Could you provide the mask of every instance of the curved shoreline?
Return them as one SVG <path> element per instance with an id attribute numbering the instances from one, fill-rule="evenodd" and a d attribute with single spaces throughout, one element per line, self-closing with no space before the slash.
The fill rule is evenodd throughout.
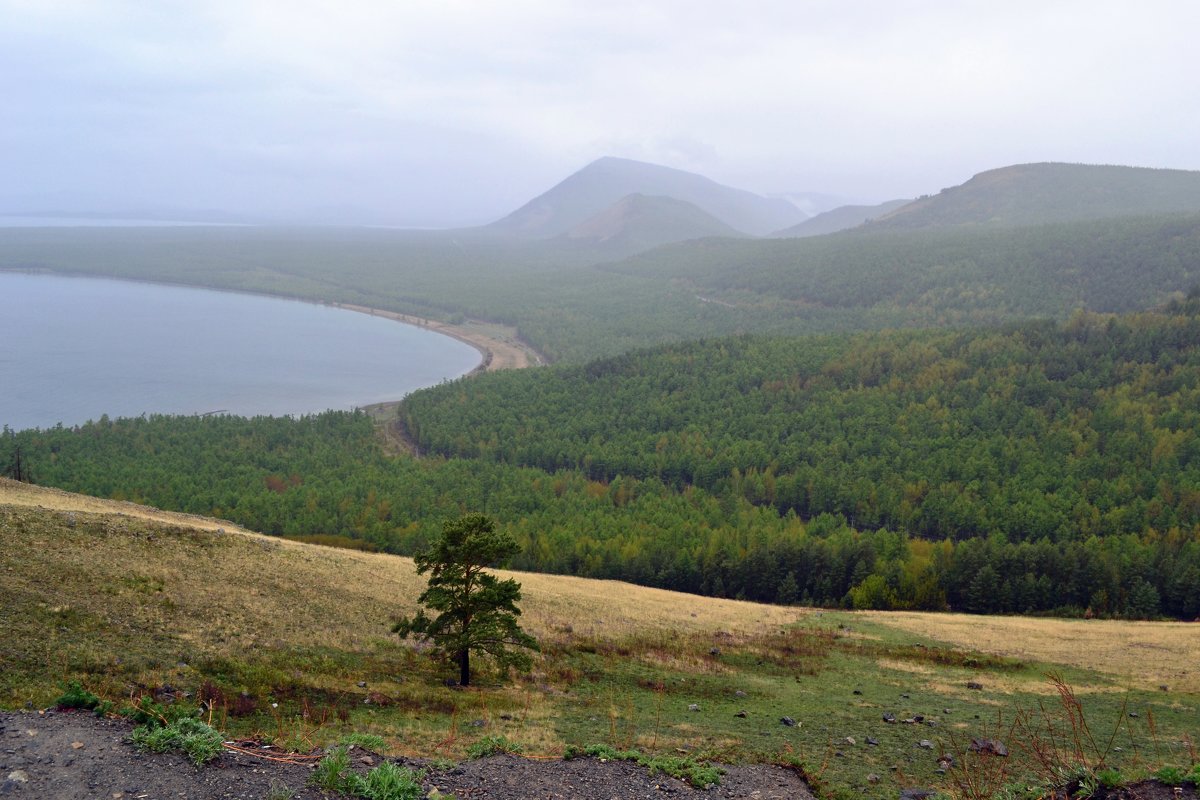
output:
<path id="1" fill-rule="evenodd" d="M 301 302 L 380 317 L 454 338 L 474 348 L 480 354 L 481 362 L 458 378 L 484 372 L 511 369 L 520 369 L 547 364 L 546 358 L 515 335 L 515 330 L 503 325 L 472 319 L 465 325 L 457 325 L 397 312 L 360 305 L 306 297 L 228 287 L 218 287 L 192 283 L 42 268 L 0 268 L 0 273 L 40 275 L 53 275 L 75 278 L 117 281 L 248 295 L 266 298 Z M 389 418 L 403 398 L 398 398 L 357 407 L 377 420 Z"/>
<path id="2" fill-rule="evenodd" d="M 483 326 L 500 328 L 492 324 L 479 321 L 471 321 L 476 327 L 465 325 L 455 325 L 412 315 L 349 303 L 327 302 L 329 306 L 388 319 L 428 330 L 457 339 L 475 348 L 481 355 L 481 363 L 466 374 L 507 369 L 522 369 L 547 363 L 544 357 L 530 346 L 513 338 L 503 338 L 483 330 Z"/>

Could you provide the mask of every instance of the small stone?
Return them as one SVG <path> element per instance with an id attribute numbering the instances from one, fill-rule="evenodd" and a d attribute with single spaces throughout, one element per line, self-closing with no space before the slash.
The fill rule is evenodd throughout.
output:
<path id="1" fill-rule="evenodd" d="M 975 681 L 968 681 L 965 687 L 971 690 L 982 690 L 984 686 L 980 683 Z"/>
<path id="2" fill-rule="evenodd" d="M 856 689 L 852 691 L 853 695 L 861 696 L 863 694 L 862 690 Z"/>
<path id="3" fill-rule="evenodd" d="M 847 736 L 844 740 L 846 744 L 852 745 L 856 745 L 856 739 L 852 736 Z"/>
<path id="4" fill-rule="evenodd" d="M 710 656 L 720 656 L 721 652 L 719 648 L 714 647 L 709 650 Z"/>
<path id="5" fill-rule="evenodd" d="M 910 695 L 906 693 L 904 693 L 899 696 L 903 699 L 910 699 Z"/>
<path id="6" fill-rule="evenodd" d="M 873 784 L 877 784 L 881 780 L 880 776 L 874 773 L 869 773 L 866 777 L 867 782 Z"/>
<path id="7" fill-rule="evenodd" d="M 358 759 L 359 763 L 365 766 L 374 766 L 374 759 L 368 756 L 363 756 Z"/>
<path id="8" fill-rule="evenodd" d="M 470 724 L 472 727 L 481 728 L 485 727 L 487 725 L 486 720 L 482 719 L 475 719 Z"/>
<path id="9" fill-rule="evenodd" d="M 879 746 L 879 740 L 873 737 L 867 736 L 865 741 L 868 746 Z"/>
<path id="10" fill-rule="evenodd" d="M 785 716 L 780 719 L 781 724 L 788 727 L 795 727 L 797 724 L 796 720 L 788 716 Z"/>
<path id="11" fill-rule="evenodd" d="M 736 697 L 746 697 L 747 695 L 745 691 L 741 690 L 738 690 L 734 693 Z"/>
<path id="12" fill-rule="evenodd" d="M 935 790 L 918 788 L 909 788 L 907 789 L 902 789 L 899 800 L 925 800 L 932 797 L 936 794 Z"/>
<path id="13" fill-rule="evenodd" d="M 934 749 L 934 743 L 928 739 L 924 739 L 919 742 L 918 746 L 923 749 Z"/>
<path id="14" fill-rule="evenodd" d="M 947 708 L 944 708 L 942 713 L 945 715 L 949 715 L 951 713 L 951 709 Z"/>
<path id="15" fill-rule="evenodd" d="M 1139 716 L 1138 712 L 1134 712 L 1130 711 L 1132 712 L 1128 712 L 1128 716 L 1131 718 L 1138 718 Z"/>
<path id="16" fill-rule="evenodd" d="M 688 705 L 688 710 L 691 712 L 699 712 L 701 707 L 697 704 L 693 703 Z"/>
<path id="17" fill-rule="evenodd" d="M 29 783 L 29 776 L 26 771 L 18 769 L 11 772 L 7 775 L 7 780 L 19 784 Z"/>
<path id="18" fill-rule="evenodd" d="M 72 748 L 77 750 L 82 748 L 85 746 L 83 742 L 75 741 L 70 744 Z"/>
<path id="19" fill-rule="evenodd" d="M 744 710 L 740 710 L 739 712 L 735 713 L 734 717 L 741 718 L 746 718 L 748 715 L 746 711 Z"/>
<path id="20" fill-rule="evenodd" d="M 843 758 L 845 757 L 845 753 L 839 750 L 840 751 L 835 751 L 835 757 Z"/>
<path id="21" fill-rule="evenodd" d="M 1169 686 L 1165 684 L 1159 686 L 1159 690 L 1164 692 L 1168 692 L 1169 690 Z"/>
<path id="22" fill-rule="evenodd" d="M 356 685 L 360 688 L 366 688 L 368 684 L 364 681 L 358 681 Z"/>
<path id="23" fill-rule="evenodd" d="M 893 713 L 885 712 L 882 716 L 882 720 L 886 723 L 896 723 L 896 717 Z"/>

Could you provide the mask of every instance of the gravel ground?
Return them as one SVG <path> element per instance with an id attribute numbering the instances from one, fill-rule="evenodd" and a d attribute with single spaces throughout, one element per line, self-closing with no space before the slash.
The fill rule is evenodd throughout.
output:
<path id="1" fill-rule="evenodd" d="M 101 719 L 90 713 L 48 712 L 0 712 L 0 796 L 19 798 L 51 798 L 58 800 L 164 800 L 183 797 L 192 800 L 265 800 L 270 795 L 306 800 L 333 796 L 306 785 L 310 766 L 273 761 L 228 750 L 204 767 L 196 768 L 182 755 L 141 753 L 128 742 L 132 726 L 122 719 Z M 565 761 L 530 760 L 509 754 L 470 761 L 443 772 L 431 772 L 424 783 L 427 791 L 435 788 L 463 800 L 561 800 L 569 797 L 596 800 L 642 800 L 646 798 L 757 798 L 761 800 L 811 800 L 812 796 L 795 772 L 772 766 L 729 766 L 719 786 L 703 791 L 664 775 L 650 775 L 647 770 L 628 762 L 606 762 L 587 757 Z M 355 766 L 365 770 L 380 757 L 356 750 Z"/>

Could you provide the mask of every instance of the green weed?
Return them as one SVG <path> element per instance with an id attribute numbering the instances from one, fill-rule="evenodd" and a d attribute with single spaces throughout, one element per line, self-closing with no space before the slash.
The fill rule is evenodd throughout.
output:
<path id="1" fill-rule="evenodd" d="M 136 728 L 131 736 L 135 745 L 142 749 L 157 752 L 179 751 L 184 753 L 198 766 L 208 762 L 221 753 L 223 738 L 220 733 L 202 721 L 191 718 L 181 718 L 160 727 L 146 725 Z"/>
<path id="2" fill-rule="evenodd" d="M 524 748 L 520 744 L 512 741 L 503 736 L 487 736 L 469 747 L 467 753 L 469 759 L 476 759 L 500 753 L 519 753 Z"/>
<path id="3" fill-rule="evenodd" d="M 363 774 L 350 771 L 348 751 L 340 746 L 331 749 L 319 763 L 310 778 L 310 783 L 325 790 L 340 792 L 368 800 L 418 800 L 424 796 L 421 785 L 422 773 L 398 766 L 390 762 L 385 762 Z"/>

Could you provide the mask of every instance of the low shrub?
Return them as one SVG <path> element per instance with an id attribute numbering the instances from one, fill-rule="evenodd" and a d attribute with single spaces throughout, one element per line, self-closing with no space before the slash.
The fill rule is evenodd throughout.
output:
<path id="1" fill-rule="evenodd" d="M 223 738 L 220 733 L 204 722 L 190 717 L 176 719 L 163 726 L 144 725 L 135 729 L 132 735 L 132 739 L 135 745 L 142 749 L 157 752 L 179 751 L 185 754 L 198 766 L 208 762 L 221 753 Z"/>

